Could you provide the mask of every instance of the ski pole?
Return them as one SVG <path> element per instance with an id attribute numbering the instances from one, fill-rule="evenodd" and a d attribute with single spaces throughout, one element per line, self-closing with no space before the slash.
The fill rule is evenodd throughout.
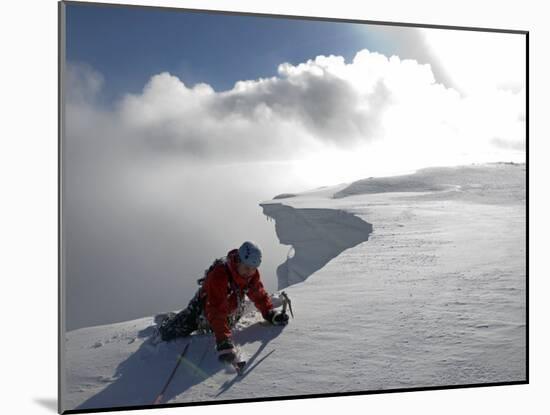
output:
<path id="1" fill-rule="evenodd" d="M 153 405 L 155 405 L 160 404 L 168 387 L 178 368 L 185 355 L 190 344 L 190 343 L 191 342 L 187 343 L 184 349 L 180 355 L 179 356 L 177 362 L 168 379 L 163 388 L 155 400 L 154 399 Z"/>

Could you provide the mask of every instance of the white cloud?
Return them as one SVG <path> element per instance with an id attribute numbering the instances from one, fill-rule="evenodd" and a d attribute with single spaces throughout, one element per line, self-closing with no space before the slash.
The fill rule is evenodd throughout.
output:
<path id="1" fill-rule="evenodd" d="M 84 63 L 73 63 L 69 65 L 66 65 L 63 78 L 67 94 L 67 100 L 73 104 L 92 103 L 101 90 L 104 84 L 104 77 L 97 71 L 88 64 Z"/>
<path id="2" fill-rule="evenodd" d="M 519 34 L 440 29 L 419 29 L 426 46 L 433 57 L 445 71 L 457 87 L 465 94 L 470 95 L 479 93 L 483 91 L 498 89 L 509 89 L 517 92 L 526 86 L 526 46 L 525 35 Z"/>
<path id="3" fill-rule="evenodd" d="M 320 56 L 297 65 L 283 63 L 278 66 L 278 75 L 270 78 L 238 81 L 232 90 L 216 92 L 207 83 L 189 87 L 170 73 L 161 73 L 152 77 L 141 93 L 126 96 L 110 112 L 93 103 L 102 84 L 102 76 L 86 65 L 68 66 L 69 126 L 78 130 L 101 130 L 100 134 L 83 141 L 80 146 L 108 160 L 140 158 L 147 164 L 157 157 L 199 162 L 226 163 L 292 161 L 307 183 L 320 185 L 352 180 L 362 177 L 414 169 L 425 166 L 503 160 L 523 161 L 525 157 L 525 89 L 521 87 L 522 73 L 515 65 L 505 65 L 506 60 L 521 61 L 521 48 L 517 41 L 520 37 L 492 37 L 500 34 L 490 34 L 435 30 L 449 41 L 448 49 L 461 49 L 455 42 L 459 38 L 466 50 L 457 51 L 454 60 L 445 60 L 445 51 L 437 62 L 448 78 L 461 85 L 461 93 L 436 79 L 430 64 L 362 50 L 349 62 L 338 56 Z M 435 33 L 408 28 L 416 33 L 411 41 L 433 45 L 422 59 L 427 59 L 438 50 Z M 331 161 L 332 178 L 327 176 L 327 160 Z M 508 67 L 499 75 L 490 76 L 501 66 Z M 492 54 L 484 57 L 480 52 L 486 48 L 493 50 Z M 475 47 L 476 34 L 483 40 Z M 102 152 L 99 147 L 110 147 L 112 151 Z M 419 46 L 410 50 L 427 51 Z M 516 87 L 502 89 L 503 84 Z M 480 65 L 486 70 L 475 71 Z M 481 83 L 484 88 L 473 88 Z"/>
<path id="4" fill-rule="evenodd" d="M 452 150 L 478 158 L 488 152 L 520 147 L 524 140 L 524 90 L 504 93 L 497 88 L 483 88 L 464 96 L 436 81 L 430 66 L 410 59 L 403 60 L 396 56 L 390 57 L 363 50 L 349 63 L 336 56 L 321 56 L 298 65 L 280 64 L 277 77 L 237 82 L 232 90 L 216 93 L 209 85 L 199 84 L 191 88 L 169 73 L 154 75 L 141 94 L 127 96 L 120 102 L 117 115 L 121 125 L 148 149 L 170 152 L 195 158 L 235 161 L 303 159 L 315 153 L 337 149 L 369 152 L 369 145 L 382 141 L 393 147 L 402 145 L 414 151 L 407 156 L 425 162 L 428 151 L 432 163 L 437 164 L 438 152 Z M 474 85 L 474 75 L 464 69 L 462 78 L 451 71 L 461 85 Z M 511 82 L 512 77 L 503 75 L 497 83 Z M 475 66 L 475 62 L 461 62 L 466 66 Z M 511 145 L 501 146 L 502 139 Z"/>

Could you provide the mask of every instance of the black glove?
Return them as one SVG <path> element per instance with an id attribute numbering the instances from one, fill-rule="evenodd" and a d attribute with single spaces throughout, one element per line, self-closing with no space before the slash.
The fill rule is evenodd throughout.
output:
<path id="1" fill-rule="evenodd" d="M 230 339 L 226 339 L 217 343 L 216 348 L 218 352 L 218 360 L 222 362 L 230 363 L 235 360 L 237 356 L 235 348 Z"/>
<path id="2" fill-rule="evenodd" d="M 265 317 L 267 321 L 268 321 L 274 325 L 285 325 L 288 323 L 289 317 L 286 313 L 281 312 L 273 310 L 270 310 Z"/>

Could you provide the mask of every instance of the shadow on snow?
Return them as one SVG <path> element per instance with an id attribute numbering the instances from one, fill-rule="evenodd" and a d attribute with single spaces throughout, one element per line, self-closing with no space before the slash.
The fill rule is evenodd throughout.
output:
<path id="1" fill-rule="evenodd" d="M 257 360 L 271 341 L 282 333 L 283 327 L 267 326 L 263 323 L 256 323 L 248 327 L 234 331 L 233 339 L 242 349 L 246 344 L 260 342 L 260 346 L 247 360 L 247 367 L 241 376 L 235 375 L 221 385 L 211 379 L 213 375 L 226 370 L 226 366 L 218 361 L 214 346 L 214 338 L 212 334 L 191 336 L 155 345 L 149 339 L 145 340 L 138 350 L 119 364 L 113 377 L 115 380 L 108 386 L 81 404 L 75 409 L 110 408 L 121 406 L 136 406 L 151 405 L 164 386 L 186 344 L 191 342 L 186 354 L 165 393 L 162 403 L 166 403 L 198 384 L 205 384 L 210 393 L 206 392 L 205 401 L 212 400 L 220 397 L 236 383 L 243 379 L 276 350 L 270 351 Z M 139 332 L 139 338 L 149 337 L 155 332 L 155 327 L 151 326 Z M 185 401 L 185 396 L 179 396 Z"/>

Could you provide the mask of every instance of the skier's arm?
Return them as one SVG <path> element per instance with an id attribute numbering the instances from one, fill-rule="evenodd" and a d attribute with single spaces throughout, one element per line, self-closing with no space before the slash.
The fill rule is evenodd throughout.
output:
<path id="1" fill-rule="evenodd" d="M 206 294 L 205 314 L 218 343 L 231 337 L 231 331 L 227 319 L 229 312 L 229 307 L 227 297 L 227 286 L 228 284 L 227 277 L 224 273 L 220 273 L 213 270 L 205 281 L 204 287 Z"/>
<path id="2" fill-rule="evenodd" d="M 247 293 L 248 297 L 252 300 L 256 307 L 262 314 L 265 318 L 273 308 L 272 302 L 260 279 L 259 272 L 251 278 L 253 278 Z"/>

